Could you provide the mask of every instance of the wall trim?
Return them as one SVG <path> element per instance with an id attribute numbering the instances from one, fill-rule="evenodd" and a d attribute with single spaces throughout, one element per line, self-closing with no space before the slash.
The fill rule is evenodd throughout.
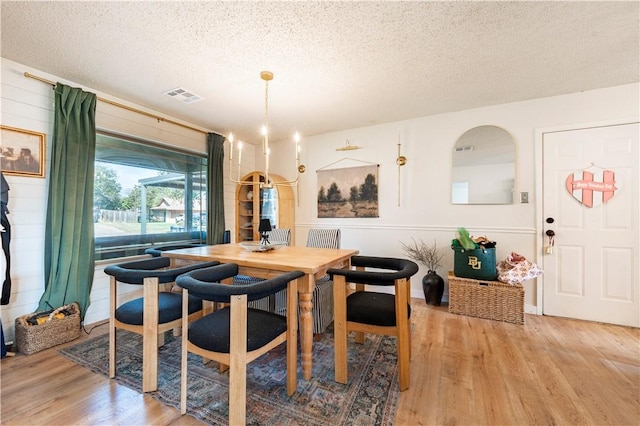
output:
<path id="1" fill-rule="evenodd" d="M 542 313 L 537 311 L 537 307 L 529 304 L 525 304 L 524 307 L 524 313 L 536 315 L 542 315 L 540 314 Z"/>
<path id="2" fill-rule="evenodd" d="M 404 231 L 427 231 L 450 232 L 455 232 L 458 227 L 454 226 L 421 225 L 413 224 L 408 225 L 396 224 L 364 224 L 360 223 L 356 224 L 340 223 L 306 223 L 296 222 L 294 227 L 299 228 L 326 227 L 337 227 L 343 229 L 393 231 L 403 230 Z M 470 231 L 480 231 L 484 233 L 488 233 L 493 232 L 497 233 L 520 234 L 530 234 L 532 235 L 536 233 L 536 228 L 519 228 L 497 227 L 488 227 L 484 226 L 476 228 L 471 226 L 466 228 Z"/>

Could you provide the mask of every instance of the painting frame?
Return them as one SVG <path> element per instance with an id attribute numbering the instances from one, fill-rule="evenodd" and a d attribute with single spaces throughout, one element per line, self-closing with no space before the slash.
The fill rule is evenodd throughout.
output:
<path id="1" fill-rule="evenodd" d="M 0 138 L 2 142 L 0 146 L 0 169 L 3 174 L 26 177 L 45 178 L 45 158 L 46 134 L 29 130 L 2 125 L 0 125 Z"/>
<path id="2" fill-rule="evenodd" d="M 378 181 L 379 164 L 369 164 L 364 166 L 357 166 L 317 170 L 317 218 L 379 218 Z"/>

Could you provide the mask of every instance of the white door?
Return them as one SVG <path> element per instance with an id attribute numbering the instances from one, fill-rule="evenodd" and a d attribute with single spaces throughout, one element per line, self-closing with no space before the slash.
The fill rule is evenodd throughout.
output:
<path id="1" fill-rule="evenodd" d="M 639 224 L 640 172 L 639 123 L 547 133 L 543 134 L 543 233 L 551 231 L 555 234 L 553 250 L 543 249 L 543 314 L 640 327 Z M 545 246 L 549 246 L 549 238 L 545 236 Z"/>

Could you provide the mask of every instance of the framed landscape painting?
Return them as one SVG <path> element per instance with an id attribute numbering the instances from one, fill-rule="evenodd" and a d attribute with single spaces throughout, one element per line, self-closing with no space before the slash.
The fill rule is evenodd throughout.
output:
<path id="1" fill-rule="evenodd" d="M 33 177 L 44 177 L 45 163 L 45 152 L 46 134 L 2 125 L 0 129 L 1 142 L 0 147 L 0 168 L 4 174 L 11 175 Z"/>
<path id="2" fill-rule="evenodd" d="M 378 165 L 371 165 L 367 166 L 321 170 L 317 172 L 318 180 L 318 190 L 317 194 L 318 218 L 373 218 L 378 217 Z"/>

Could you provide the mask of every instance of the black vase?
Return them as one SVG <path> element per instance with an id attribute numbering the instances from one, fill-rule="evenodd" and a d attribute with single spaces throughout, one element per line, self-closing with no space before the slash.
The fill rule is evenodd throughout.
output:
<path id="1" fill-rule="evenodd" d="M 444 282 L 443 278 L 438 275 L 435 271 L 429 270 L 427 274 L 423 277 L 422 281 L 423 291 L 425 296 L 425 300 L 427 304 L 436 306 L 440 306 L 444 290 Z"/>

